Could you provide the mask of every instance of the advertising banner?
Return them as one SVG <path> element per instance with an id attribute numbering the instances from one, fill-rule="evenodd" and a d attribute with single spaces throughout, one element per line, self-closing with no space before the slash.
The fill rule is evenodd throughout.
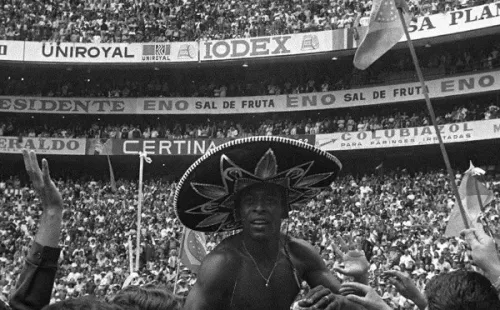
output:
<path id="1" fill-rule="evenodd" d="M 88 139 L 86 154 L 89 155 L 135 155 L 141 152 L 145 152 L 150 155 L 195 155 L 200 156 L 222 144 L 232 140 L 229 138 L 213 139 L 208 139 L 122 139 Z M 315 135 L 297 135 L 295 136 L 288 136 L 288 138 L 296 139 L 308 144 L 315 145 Z"/>
<path id="2" fill-rule="evenodd" d="M 316 146 L 325 151 L 338 151 L 370 149 L 439 144 L 433 126 L 422 127 L 391 129 L 372 131 L 346 132 L 327 134 L 320 134 L 316 135 Z M 500 119 L 487 120 L 449 124 L 439 126 L 444 143 L 452 143 L 494 139 L 500 138 Z"/>
<path id="3" fill-rule="evenodd" d="M 410 83 L 346 90 L 327 92 L 269 96 L 239 97 L 207 98 L 188 97 L 184 98 L 57 98 L 0 96 L 0 112 L 29 113 L 82 114 L 150 114 L 154 115 L 165 114 L 231 114 L 281 112 L 288 112 L 310 110 L 319 110 L 394 103 L 401 103 L 424 99 L 420 83 Z M 500 90 L 500 70 L 482 73 L 431 80 L 427 82 L 430 98 L 440 98 L 461 95 L 467 95 L 491 91 Z"/>
<path id="4" fill-rule="evenodd" d="M 357 29 L 349 28 L 318 32 L 288 34 L 275 36 L 192 42 L 113 43 L 74 43 L 7 41 L 0 41 L 0 60 L 36 62 L 77 63 L 85 62 L 90 63 L 155 63 L 211 61 L 248 58 L 257 58 L 319 53 L 356 48 L 366 31 L 369 19 L 365 17 L 360 20 L 361 27 Z M 419 17 L 408 26 L 412 40 L 417 40 L 448 35 L 459 35 L 465 32 L 500 26 L 500 2 L 497 2 L 448 12 L 429 15 Z M 406 41 L 404 37 L 400 41 Z"/>
<path id="5" fill-rule="evenodd" d="M 1 41 L 0 39 L 0 61 L 8 60 L 9 61 L 23 61 L 24 46 L 24 42 L 22 41 Z"/>
<path id="6" fill-rule="evenodd" d="M 212 41 L 201 41 L 200 46 L 200 61 L 226 60 L 229 59 L 269 57 L 292 55 L 327 52 L 332 51 L 332 36 L 331 31 L 320 32 L 303 33 L 275 36 Z"/>
<path id="7" fill-rule="evenodd" d="M 412 40 L 416 40 L 454 34 L 486 28 L 500 26 L 500 2 L 492 3 L 449 12 L 429 15 L 418 17 L 417 21 L 412 21 L 408 28 Z M 369 17 L 365 17 L 360 19 L 361 26 L 358 30 L 360 35 L 358 41 L 353 39 L 354 33 L 353 29 L 346 29 L 333 32 L 334 49 L 351 49 L 357 47 L 366 31 L 369 21 Z M 404 35 L 400 42 L 405 42 L 406 39 Z"/>
<path id="8" fill-rule="evenodd" d="M 186 62 L 198 61 L 198 42 L 192 42 L 151 43 L 133 43 L 129 44 L 125 43 L 116 44 L 72 43 L 54 43 L 26 42 L 24 61 L 29 62 L 52 62 L 69 63 L 74 62 L 97 63 L 142 63 L 146 62 L 151 63 Z"/>
<path id="9" fill-rule="evenodd" d="M 85 149 L 86 139 L 60 138 L 50 138 L 10 137 L 2 136 L 0 139 L 0 153 L 21 153 L 23 148 L 36 151 L 39 154 L 64 155 L 85 155 Z"/>

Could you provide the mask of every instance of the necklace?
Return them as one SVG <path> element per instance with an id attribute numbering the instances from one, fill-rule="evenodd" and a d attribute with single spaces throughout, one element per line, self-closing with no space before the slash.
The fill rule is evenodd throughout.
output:
<path id="1" fill-rule="evenodd" d="M 265 282 L 265 286 L 267 287 L 269 286 L 269 282 L 278 264 L 279 253 L 279 249 L 278 252 L 275 263 L 267 279 L 260 270 L 256 261 L 253 257 L 248 250 L 244 241 L 243 239 L 243 243 L 242 241 L 245 250 L 250 257 L 254 264 L 259 274 L 263 279 Z"/>

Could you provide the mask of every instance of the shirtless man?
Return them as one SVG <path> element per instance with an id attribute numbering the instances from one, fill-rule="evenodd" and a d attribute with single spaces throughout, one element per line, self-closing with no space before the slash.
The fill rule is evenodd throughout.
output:
<path id="1" fill-rule="evenodd" d="M 234 222 L 239 222 L 242 232 L 225 239 L 205 258 L 198 273 L 197 282 L 188 295 L 184 310 L 194 310 L 226 309 L 231 310 L 289 310 L 300 290 L 302 280 L 306 281 L 312 289 L 306 298 L 298 304 L 305 309 L 365 309 L 360 305 L 352 302 L 337 294 L 341 285 L 328 269 L 316 249 L 306 241 L 289 237 L 280 231 L 282 219 L 287 218 L 291 198 L 288 184 L 294 184 L 293 176 L 281 185 L 277 168 L 271 168 L 272 173 L 262 173 L 260 168 L 272 166 L 278 157 L 279 145 L 271 144 L 272 157 L 268 150 L 258 163 L 251 177 L 241 178 L 247 172 L 230 159 L 237 157 L 239 152 L 222 158 L 221 168 L 226 157 L 232 166 L 222 172 L 223 178 L 232 177 L 228 171 L 239 170 L 236 185 L 226 186 L 232 179 L 223 181 L 227 193 L 233 191 L 234 203 L 228 204 L 234 208 Z M 366 283 L 368 264 L 363 254 L 356 256 L 344 256 L 345 273 L 354 277 L 356 281 Z M 204 179 L 203 185 L 197 182 L 191 182 L 195 192 L 205 197 L 215 195 L 216 185 L 208 185 Z M 180 211 L 177 205 L 177 212 L 181 221 L 193 227 L 186 214 L 201 214 L 201 209 L 192 208 L 187 212 Z M 213 204 L 204 203 L 202 209 L 211 212 L 213 218 L 225 218 L 223 213 L 213 213 Z M 178 194 L 196 199 L 192 193 L 184 193 L 182 189 L 187 180 L 184 176 L 179 183 Z M 259 154 L 259 143 L 249 146 L 255 154 L 247 154 L 243 159 Z M 242 181 L 254 184 L 242 186 L 242 190 L 236 189 Z M 197 177 L 208 175 L 201 167 Z M 222 204 L 232 197 L 228 195 L 221 198 Z M 293 188 L 297 190 L 303 183 L 297 182 Z M 197 226 L 203 230 L 207 220 Z M 254 181 L 247 180 L 257 176 Z M 308 169 L 304 175 L 312 170 Z M 268 143 L 263 148 L 268 148 Z"/>

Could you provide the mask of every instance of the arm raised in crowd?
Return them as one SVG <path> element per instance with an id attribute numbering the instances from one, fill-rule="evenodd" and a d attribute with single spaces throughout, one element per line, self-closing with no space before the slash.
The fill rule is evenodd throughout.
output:
<path id="1" fill-rule="evenodd" d="M 37 233 L 25 260 L 25 265 L 21 274 L 17 282 L 16 289 L 10 301 L 10 305 L 13 309 L 25 310 L 40 309 L 49 304 L 57 268 L 57 263 L 61 249 L 57 247 L 61 232 L 63 205 L 63 201 L 61 195 L 50 177 L 48 163 L 46 159 L 42 159 L 42 169 L 40 169 L 35 152 L 31 151 L 23 150 L 23 156 L 26 170 L 29 175 L 34 188 L 41 199 L 42 213 Z"/>
<path id="2" fill-rule="evenodd" d="M 500 257 L 495 245 L 494 240 L 490 237 L 481 229 L 467 229 L 461 232 L 464 236 L 471 249 L 471 255 L 476 265 L 481 268 L 485 275 L 490 281 L 500 295 Z"/>

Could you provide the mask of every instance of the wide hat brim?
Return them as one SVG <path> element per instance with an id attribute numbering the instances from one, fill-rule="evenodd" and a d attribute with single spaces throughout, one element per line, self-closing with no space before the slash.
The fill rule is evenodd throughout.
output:
<path id="1" fill-rule="evenodd" d="M 234 201 L 235 195 L 245 187 L 258 183 L 272 183 L 282 186 L 287 190 L 288 202 L 291 208 L 295 208 L 314 197 L 322 190 L 331 184 L 343 166 L 336 157 L 313 146 L 297 140 L 274 136 L 258 136 L 234 140 L 221 145 L 202 156 L 187 170 L 178 183 L 174 198 L 174 205 L 177 216 L 182 224 L 191 229 L 204 232 L 214 232 L 229 231 L 241 228 L 241 222 L 236 215 Z"/>

